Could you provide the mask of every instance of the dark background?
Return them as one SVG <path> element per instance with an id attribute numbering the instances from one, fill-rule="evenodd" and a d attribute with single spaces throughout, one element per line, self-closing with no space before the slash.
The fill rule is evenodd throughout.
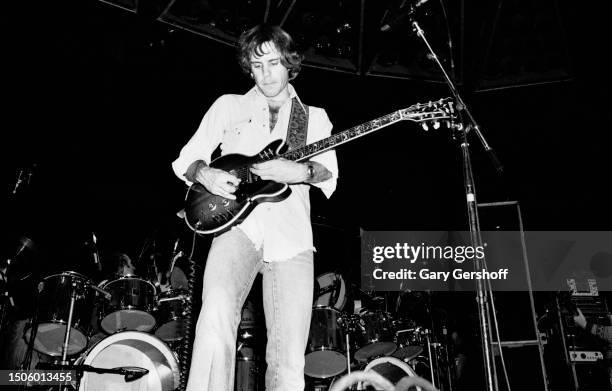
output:
<path id="1" fill-rule="evenodd" d="M 49 254 L 68 253 L 95 230 L 100 246 L 135 254 L 155 232 L 181 230 L 173 214 L 180 209 L 185 187 L 171 172 L 170 163 L 194 131 L 207 108 L 220 93 L 244 93 L 251 85 L 236 65 L 234 49 L 189 32 L 173 29 L 144 15 L 133 14 L 100 2 L 87 1 L 7 6 L 3 12 L 4 111 L 3 176 L 7 195 L 13 189 L 18 171 L 36 164 L 29 186 L 23 186 L 22 204 L 6 203 L 9 212 L 17 212 L 17 219 L 6 219 L 8 231 L 25 233 L 49 249 Z M 589 230 L 610 228 L 608 140 L 607 111 L 603 87 L 604 67 L 599 56 L 603 51 L 603 27 L 589 9 L 560 5 L 570 81 L 475 92 L 478 76 L 469 71 L 478 67 L 486 19 L 466 16 L 462 89 L 464 97 L 504 165 L 505 177 L 496 176 L 474 134 L 470 136 L 478 194 L 481 202 L 520 200 L 527 230 Z M 445 128 L 426 133 L 417 125 L 406 121 L 338 149 L 340 173 L 337 192 L 325 203 L 317 192 L 312 192 L 314 221 L 345 229 L 466 229 L 467 223 L 459 149 Z M 403 107 L 448 95 L 446 87 L 439 83 L 356 75 L 306 67 L 294 84 L 304 102 L 326 108 L 337 132 Z M 495 49 L 503 52 L 505 42 L 501 41 Z"/>
<path id="2" fill-rule="evenodd" d="M 168 26 L 145 15 L 130 13 L 100 2 L 89 0 L 76 2 L 13 3 L 2 7 L 3 107 L 2 177 L 5 188 L 2 217 L 4 227 L 3 252 L 11 257 L 24 235 L 36 245 L 25 250 L 36 254 L 22 268 L 40 275 L 56 270 L 79 270 L 89 275 L 92 269 L 91 232 L 95 232 L 103 260 L 120 251 L 140 260 L 146 252 L 157 252 L 167 265 L 174 241 L 181 237 L 181 247 L 189 251 L 191 237 L 175 214 L 182 206 L 185 187 L 174 175 L 170 166 L 212 102 L 222 93 L 243 93 L 252 85 L 236 65 L 234 48 Z M 496 175 L 474 133 L 470 137 L 478 197 L 481 202 L 519 200 L 526 230 L 607 230 L 611 228 L 608 100 L 603 87 L 608 71 L 603 59 L 608 46 L 604 13 L 575 3 L 559 5 L 564 35 L 558 39 L 567 54 L 565 81 L 546 80 L 542 84 L 519 86 L 523 81 L 507 76 L 504 88 L 478 92 L 483 79 L 481 52 L 488 39 L 484 25 L 491 21 L 475 11 L 466 17 L 460 90 L 506 170 L 503 177 Z M 356 283 L 359 261 L 359 230 L 466 230 L 467 222 L 459 147 L 445 128 L 426 133 L 417 125 L 406 121 L 338 149 L 340 176 L 335 194 L 327 202 L 318 192 L 312 191 L 317 273 L 341 269 Z M 444 84 L 418 80 L 367 76 L 305 67 L 294 84 L 304 103 L 325 108 L 337 132 L 400 108 L 450 95 Z M 32 172 L 31 180 L 12 194 L 20 169 Z M 494 52 L 510 51 L 523 43 L 499 39 Z M 469 307 L 457 307 L 453 319 L 474 318 Z M 527 2 L 506 2 L 518 6 Z"/>

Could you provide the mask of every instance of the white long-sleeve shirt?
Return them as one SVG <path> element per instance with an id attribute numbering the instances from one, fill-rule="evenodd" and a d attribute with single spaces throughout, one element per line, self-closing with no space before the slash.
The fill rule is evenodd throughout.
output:
<path id="1" fill-rule="evenodd" d="M 219 97 L 208 110 L 196 132 L 182 149 L 179 156 L 172 164 L 175 174 L 189 185 L 184 176 L 189 166 L 196 160 L 203 160 L 209 165 L 214 150 L 220 145 L 222 155 L 237 153 L 249 156 L 257 154 L 273 140 L 286 139 L 292 99 L 297 96 L 293 87 L 289 84 L 290 97 L 280 109 L 277 121 L 272 131 L 270 131 L 270 116 L 267 100 L 255 86 L 244 95 L 229 94 Z M 286 200 L 274 203 L 263 203 L 257 206 L 243 222 L 232 229 L 239 228 L 248 236 L 258 249 L 263 247 L 263 256 L 265 261 L 279 261 L 286 260 L 303 251 L 310 249 L 314 250 L 310 217 L 309 185 L 303 184 L 290 185 L 292 193 Z M 332 125 L 325 111 L 317 107 L 309 106 L 307 145 L 330 136 Z M 338 168 L 335 151 L 331 150 L 320 154 L 310 159 L 324 165 L 333 174 L 329 180 L 312 184 L 320 188 L 329 199 L 337 186 Z"/>

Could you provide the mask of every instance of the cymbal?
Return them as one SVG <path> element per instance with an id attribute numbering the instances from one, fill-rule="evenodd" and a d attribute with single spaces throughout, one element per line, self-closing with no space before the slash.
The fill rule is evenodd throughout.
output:
<path id="1" fill-rule="evenodd" d="M 23 251 L 28 250 L 36 250 L 36 246 L 30 238 L 23 236 L 19 238 L 19 245 L 17 250 L 14 256 L 16 257 L 20 255 Z"/>

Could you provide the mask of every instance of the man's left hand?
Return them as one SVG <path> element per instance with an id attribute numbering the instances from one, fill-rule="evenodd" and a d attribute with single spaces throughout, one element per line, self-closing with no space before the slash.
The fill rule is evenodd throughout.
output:
<path id="1" fill-rule="evenodd" d="M 270 180 L 279 183 L 285 183 L 289 184 L 305 182 L 308 178 L 308 170 L 306 165 L 282 158 L 280 158 L 260 163 L 254 164 L 251 169 L 251 172 L 256 175 L 265 180 Z"/>

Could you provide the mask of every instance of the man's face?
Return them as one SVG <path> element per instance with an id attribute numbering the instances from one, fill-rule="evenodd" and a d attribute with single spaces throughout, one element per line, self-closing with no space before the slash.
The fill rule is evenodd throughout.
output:
<path id="1" fill-rule="evenodd" d="M 251 73 L 259 90 L 268 98 L 283 98 L 282 95 L 287 93 L 287 88 L 289 77 L 288 69 L 281 63 L 281 56 L 272 42 L 265 42 L 260 48 L 263 53 L 260 57 L 253 53 L 250 59 L 251 69 Z"/>

